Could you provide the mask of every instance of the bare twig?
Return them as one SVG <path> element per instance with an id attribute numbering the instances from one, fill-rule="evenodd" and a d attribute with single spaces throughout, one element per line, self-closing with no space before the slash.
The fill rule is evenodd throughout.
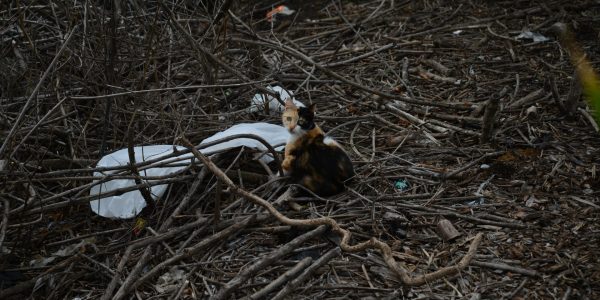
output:
<path id="1" fill-rule="evenodd" d="M 498 112 L 500 104 L 499 105 L 500 99 L 509 91 L 505 86 L 502 91 L 497 95 L 492 96 L 492 98 L 488 100 L 483 118 L 483 123 L 482 134 L 480 139 L 481 143 L 486 143 L 491 140 L 493 132 L 495 127 L 495 123 L 497 118 L 496 113 Z"/>
<path id="2" fill-rule="evenodd" d="M 483 236 L 481 233 L 477 234 L 473 240 L 466 255 L 455 265 L 442 268 L 434 272 L 412 277 L 402 268 L 396 262 L 392 254 L 392 249 L 386 244 L 375 238 L 369 240 L 355 245 L 348 245 L 351 235 L 348 230 L 342 229 L 336 221 L 331 218 L 325 217 L 314 219 L 301 220 L 288 218 L 275 209 L 272 205 L 263 199 L 238 187 L 215 165 L 205 156 L 194 148 L 192 144 L 184 138 L 180 139 L 190 148 L 196 157 L 202 161 L 213 173 L 229 186 L 232 192 L 244 197 L 252 202 L 265 208 L 281 222 L 293 226 L 312 226 L 327 225 L 331 227 L 332 231 L 343 237 L 339 247 L 346 252 L 355 252 L 362 251 L 369 248 L 377 248 L 381 252 L 388 267 L 394 271 L 404 284 L 411 285 L 420 285 L 458 272 L 467 266 L 475 253 Z"/>
<path id="3" fill-rule="evenodd" d="M 327 228 L 322 225 L 304 234 L 299 236 L 294 239 L 253 264 L 245 268 L 232 279 L 228 282 L 225 285 L 221 290 L 212 297 L 212 299 L 224 299 L 228 298 L 234 290 L 247 280 L 254 274 L 272 264 L 277 260 L 288 254 L 300 246 L 305 242 L 318 236 L 324 233 Z"/>
<path id="4" fill-rule="evenodd" d="M 331 260 L 336 257 L 340 255 L 341 251 L 340 247 L 335 247 L 337 248 L 332 249 L 319 258 L 302 273 L 298 277 L 291 281 L 272 298 L 272 300 L 276 300 L 283 299 L 291 293 L 297 288 L 313 274 L 317 269 L 326 264 Z"/>
<path id="5" fill-rule="evenodd" d="M 42 75 L 36 86 L 23 106 L 16 120 L 14 121 L 10 131 L 6 137 L 5 137 L 1 147 L 0 148 L 0 157 L 1 159 L 9 144 L 13 142 L 12 141 L 14 135 L 21 124 L 25 115 L 32 104 L 34 99 L 45 80 L 53 69 L 72 38 L 79 27 L 78 25 L 75 25 L 67 37 L 59 50 L 54 57 L 52 61 L 48 66 L 45 71 Z"/>

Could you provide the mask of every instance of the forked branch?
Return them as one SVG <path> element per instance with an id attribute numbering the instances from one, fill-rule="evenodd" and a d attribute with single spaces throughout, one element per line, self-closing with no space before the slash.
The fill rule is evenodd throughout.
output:
<path id="1" fill-rule="evenodd" d="M 442 278 L 442 277 L 455 274 L 466 267 L 472 259 L 482 239 L 482 233 L 477 234 L 473 239 L 467 253 L 456 265 L 445 267 L 434 272 L 429 273 L 412 277 L 397 263 L 393 256 L 392 249 L 385 243 L 373 237 L 369 240 L 354 245 L 350 245 L 351 232 L 340 227 L 338 223 L 333 219 L 328 217 L 324 217 L 312 219 L 292 219 L 282 214 L 272 205 L 262 198 L 239 187 L 218 167 L 207 157 L 200 152 L 184 137 L 178 138 L 185 146 L 189 148 L 196 157 L 201 160 L 208 169 L 228 186 L 232 192 L 241 196 L 256 204 L 265 208 L 282 223 L 293 226 L 309 226 L 314 227 L 322 225 L 330 226 L 333 232 L 334 232 L 342 237 L 340 247 L 343 251 L 350 252 L 359 252 L 371 248 L 375 248 L 379 250 L 388 266 L 400 279 L 405 284 L 411 286 L 417 286 Z"/>

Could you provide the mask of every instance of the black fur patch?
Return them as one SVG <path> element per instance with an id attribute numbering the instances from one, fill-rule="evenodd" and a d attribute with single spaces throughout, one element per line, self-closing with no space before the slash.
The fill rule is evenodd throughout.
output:
<path id="1" fill-rule="evenodd" d="M 299 118 L 297 123 L 302 129 L 306 130 L 310 130 L 314 128 L 315 127 L 314 120 L 314 113 L 309 110 L 311 109 L 303 107 L 298 108 L 298 116 Z"/>
<path id="2" fill-rule="evenodd" d="M 344 182 L 355 175 L 351 160 L 343 150 L 336 146 L 332 146 L 328 145 L 323 142 L 324 136 L 321 134 L 311 139 L 307 139 L 303 140 L 301 145 L 292 151 L 291 155 L 296 157 L 292 164 L 292 171 L 291 176 L 294 181 L 301 183 L 311 190 L 316 194 L 320 196 L 329 196 L 337 194 L 341 192 L 345 189 Z M 302 180 L 308 175 L 308 183 Z"/>

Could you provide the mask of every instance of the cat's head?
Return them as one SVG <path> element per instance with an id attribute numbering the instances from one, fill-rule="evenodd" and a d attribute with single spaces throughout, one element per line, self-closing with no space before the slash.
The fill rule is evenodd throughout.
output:
<path id="1" fill-rule="evenodd" d="M 285 109 L 282 115 L 282 121 L 285 128 L 291 133 L 296 133 L 296 134 L 313 129 L 315 126 L 314 122 L 315 110 L 316 106 L 314 103 L 307 107 L 297 107 L 289 97 L 285 103 Z"/>

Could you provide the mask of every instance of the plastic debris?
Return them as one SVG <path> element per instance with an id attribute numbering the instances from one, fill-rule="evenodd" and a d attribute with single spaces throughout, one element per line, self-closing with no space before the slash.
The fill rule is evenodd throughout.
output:
<path id="1" fill-rule="evenodd" d="M 401 190 L 403 190 L 402 191 L 407 189 L 409 185 L 407 181 L 403 179 L 400 179 L 396 181 L 394 185 L 396 189 Z"/>
<path id="2" fill-rule="evenodd" d="M 495 176 L 495 175 L 496 174 L 492 175 L 485 181 L 480 184 L 477 191 L 473 195 L 481 197 L 475 200 L 474 200 L 467 203 L 468 206 L 476 206 L 485 204 L 485 198 L 483 193 L 485 188 L 487 184 L 488 185 Z"/>
<path id="3" fill-rule="evenodd" d="M 147 222 L 146 221 L 146 220 L 142 218 L 138 218 L 137 217 L 136 222 L 132 231 L 133 231 L 134 235 L 138 236 L 145 227 Z"/>
<path id="4" fill-rule="evenodd" d="M 90 206 L 93 212 L 103 217 L 123 219 L 133 218 L 147 205 L 138 189 L 121 194 L 109 196 L 96 200 L 90 201 Z M 259 136 L 272 146 L 278 151 L 283 149 L 290 133 L 282 126 L 266 123 L 244 123 L 235 125 L 204 140 L 201 145 L 238 134 L 253 134 Z M 161 161 L 155 163 L 161 167 L 151 167 L 140 170 L 140 175 L 144 177 L 149 176 L 165 176 L 181 170 L 191 163 L 192 153 L 186 153 L 173 158 L 166 159 L 167 165 Z M 231 148 L 244 147 L 266 151 L 267 147 L 257 140 L 248 138 L 239 138 L 210 146 L 199 151 L 206 155 L 211 155 Z M 173 153 L 174 145 L 148 145 L 134 147 L 135 157 L 137 163 L 150 160 L 159 159 Z M 92 186 L 89 194 L 93 196 L 128 187 L 135 186 L 135 181 L 131 179 L 115 179 Z M 128 149 L 122 149 L 105 156 L 97 163 L 96 167 L 105 167 L 126 166 L 129 162 Z M 167 184 L 150 186 L 151 197 L 156 201 L 166 192 Z M 258 158 L 267 164 L 275 159 L 268 153 Z M 118 171 L 109 171 L 93 172 L 95 177 L 102 177 Z M 174 146 L 178 151 L 186 149 L 181 146 Z M 178 165 L 173 165 L 176 160 Z M 147 181 L 151 183 L 152 179 Z"/>
<path id="5" fill-rule="evenodd" d="M 274 9 L 266 13 L 266 19 L 271 22 L 275 20 L 275 19 L 278 14 L 281 15 L 287 16 L 292 15 L 295 11 L 284 5 L 279 5 L 281 6 L 278 6 Z"/>
<path id="6" fill-rule="evenodd" d="M 212 142 L 223 138 L 239 134 L 253 134 L 262 138 L 272 146 L 277 146 L 274 150 L 283 150 L 289 137 L 289 133 L 283 126 L 267 123 L 241 123 L 233 126 L 224 131 L 217 133 L 210 137 L 203 140 L 201 144 Z M 202 149 L 201 152 L 208 155 L 227 149 L 243 146 L 264 151 L 267 150 L 266 146 L 254 139 L 246 138 L 242 138 L 238 139 L 235 139 Z M 273 156 L 269 153 L 260 158 L 266 163 L 273 161 Z"/>
<path id="7" fill-rule="evenodd" d="M 530 208 L 539 206 L 538 204 L 539 202 L 537 198 L 533 195 L 531 195 L 526 199 L 525 206 Z"/>
<path id="8" fill-rule="evenodd" d="M 251 105 L 249 109 L 250 112 L 255 112 L 264 110 L 264 106 L 268 105 L 269 111 L 274 112 L 282 112 L 285 108 L 279 101 L 270 95 L 258 93 L 259 94 L 255 94 L 251 101 Z M 284 101 L 289 98 L 291 98 L 296 106 L 301 107 L 305 107 L 305 105 L 298 101 L 293 98 L 293 93 L 279 86 L 270 87 L 269 85 L 268 89 L 279 94 L 282 101 Z"/>
<path id="9" fill-rule="evenodd" d="M 479 198 L 475 200 L 468 202 L 467 203 L 468 206 L 476 206 L 485 204 L 485 198 L 481 197 L 482 198 Z"/>
<path id="10" fill-rule="evenodd" d="M 186 275 L 185 271 L 177 267 L 171 267 L 169 271 L 160 276 L 157 281 L 157 285 L 155 285 L 156 290 L 160 293 L 172 292 L 177 290 L 179 287 L 181 282 L 185 281 Z"/>
<path id="11" fill-rule="evenodd" d="M 138 189 L 118 195 L 109 196 L 96 200 L 90 201 L 90 206 L 93 212 L 101 216 L 109 218 L 119 218 L 124 219 L 133 217 L 139 213 L 146 205 L 145 201 Z M 174 145 L 150 145 L 134 147 L 135 157 L 137 163 L 163 157 L 173 153 Z M 137 185 L 133 179 L 115 179 L 95 185 L 91 188 L 90 193 L 91 196 Z M 96 167 L 105 167 L 126 166 L 129 162 L 128 148 L 125 148 L 112 153 L 105 156 L 97 163 Z M 140 176 L 166 176 L 182 169 L 186 166 L 171 166 L 169 167 L 157 167 L 140 170 Z M 156 185 L 150 187 L 150 193 L 154 201 L 163 195 L 167 188 L 166 184 Z M 112 174 L 116 171 L 109 171 L 94 172 L 93 177 L 101 177 Z M 186 148 L 181 146 L 176 146 L 176 150 L 183 150 Z M 189 159 L 192 154 L 185 154 Z M 192 163 L 188 159 L 187 163 Z"/>
<path id="12" fill-rule="evenodd" d="M 519 34 L 516 38 L 517 40 L 520 39 L 532 39 L 534 43 L 535 42 L 544 42 L 550 40 L 550 39 L 538 33 L 535 33 L 528 30 L 526 30 Z"/>
<path id="13" fill-rule="evenodd" d="M 481 164 L 480 167 L 480 169 L 489 169 L 490 167 L 490 165 L 486 164 Z"/>
<path id="14" fill-rule="evenodd" d="M 463 31 L 464 30 L 457 30 L 452 32 L 454 33 L 452 34 L 456 35 L 460 35 Z"/>

